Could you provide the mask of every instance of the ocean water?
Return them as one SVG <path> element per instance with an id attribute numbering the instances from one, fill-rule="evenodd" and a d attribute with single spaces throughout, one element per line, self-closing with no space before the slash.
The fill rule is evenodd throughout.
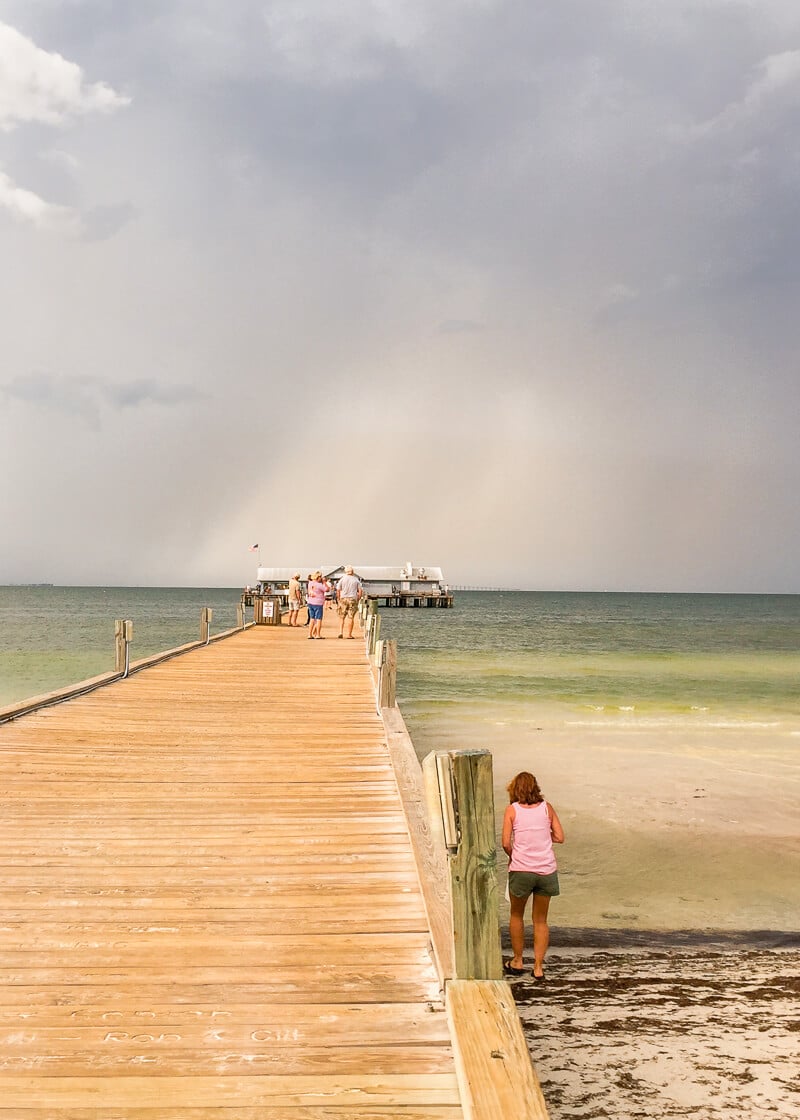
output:
<path id="1" fill-rule="evenodd" d="M 200 609 L 205 606 L 213 608 L 212 633 L 232 628 L 236 623 L 236 609 L 242 589 L 85 587 L 0 587 L 0 706 L 114 670 L 114 619 L 131 619 L 134 623 L 134 637 L 131 647 L 132 660 L 182 645 L 200 637 Z"/>
<path id="2" fill-rule="evenodd" d="M 552 906 L 553 919 L 570 928 L 618 930 L 795 930 L 800 901 L 800 596 L 598 594 L 497 592 L 457 594 L 455 609 L 382 610 L 382 636 L 398 639 L 398 700 L 421 757 L 431 749 L 487 748 L 493 755 L 498 826 L 505 802 L 504 785 L 518 769 L 533 769 L 565 825 L 568 843 L 558 852 L 563 895 Z M 201 606 L 213 607 L 212 634 L 233 627 L 241 589 L 0 587 L 0 706 L 113 669 L 115 617 L 134 620 L 133 660 L 198 638 Z"/>
<path id="3" fill-rule="evenodd" d="M 395 610 L 382 612 L 382 637 L 395 637 L 402 652 L 399 663 L 399 690 L 410 710 L 477 703 L 502 709 L 506 714 L 538 704 L 589 717 L 624 715 L 642 718 L 698 713 L 769 719 L 800 716 L 800 596 L 612 594 L 496 592 L 459 594 L 455 610 Z"/>

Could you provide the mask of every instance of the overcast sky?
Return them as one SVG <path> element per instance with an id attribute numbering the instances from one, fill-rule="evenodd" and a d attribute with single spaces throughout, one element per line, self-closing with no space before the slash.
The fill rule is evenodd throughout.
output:
<path id="1" fill-rule="evenodd" d="M 800 592 L 800 299 L 800 3 L 790 0 L 168 0 L 0 0 L 0 582 L 238 585 L 255 579 L 254 542 L 264 564 L 384 563 L 441 565 L 451 582 L 546 588 Z"/>

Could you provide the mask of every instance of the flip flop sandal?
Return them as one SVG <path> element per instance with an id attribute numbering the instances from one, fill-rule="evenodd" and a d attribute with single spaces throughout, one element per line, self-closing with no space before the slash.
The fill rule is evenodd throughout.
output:
<path id="1" fill-rule="evenodd" d="M 524 968 L 518 968 L 511 965 L 510 961 L 503 961 L 503 971 L 508 975 L 519 977 L 523 976 L 525 971 Z"/>

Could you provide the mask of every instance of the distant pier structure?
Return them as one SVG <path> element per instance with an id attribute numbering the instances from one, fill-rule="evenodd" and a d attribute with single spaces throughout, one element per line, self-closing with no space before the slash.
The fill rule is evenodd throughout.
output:
<path id="1" fill-rule="evenodd" d="M 366 598 L 386 607 L 404 607 L 451 608 L 454 602 L 452 590 L 445 581 L 441 568 L 433 566 L 416 566 L 409 561 L 405 565 L 380 567 L 365 565 L 353 565 L 355 573 L 361 580 Z M 302 566 L 284 567 L 258 567 L 257 574 L 259 590 L 279 596 L 285 601 L 288 595 L 288 584 L 291 577 L 299 571 L 301 575 L 301 583 L 305 584 L 308 574 L 317 570 L 318 565 L 307 567 Z M 323 566 L 319 569 L 328 580 L 335 584 L 344 574 L 344 565 Z"/>

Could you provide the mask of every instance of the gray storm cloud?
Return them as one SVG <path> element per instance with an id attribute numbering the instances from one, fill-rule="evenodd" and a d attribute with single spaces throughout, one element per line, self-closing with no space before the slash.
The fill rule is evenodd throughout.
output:
<path id="1" fill-rule="evenodd" d="M 564 0 L 556 6 L 493 0 L 406 4 L 232 1 L 223 7 L 166 0 L 123 6 L 85 0 L 65 5 L 0 2 L 0 101 L 0 250 L 15 272 L 4 293 L 0 447 L 3 523 L 23 526 L 0 551 L 0 580 L 47 579 L 44 540 L 60 542 L 59 582 L 251 582 L 250 540 L 279 565 L 312 555 L 442 563 L 450 580 L 510 586 L 798 591 L 797 337 L 800 13 L 786 2 L 631 5 L 623 0 Z"/>

